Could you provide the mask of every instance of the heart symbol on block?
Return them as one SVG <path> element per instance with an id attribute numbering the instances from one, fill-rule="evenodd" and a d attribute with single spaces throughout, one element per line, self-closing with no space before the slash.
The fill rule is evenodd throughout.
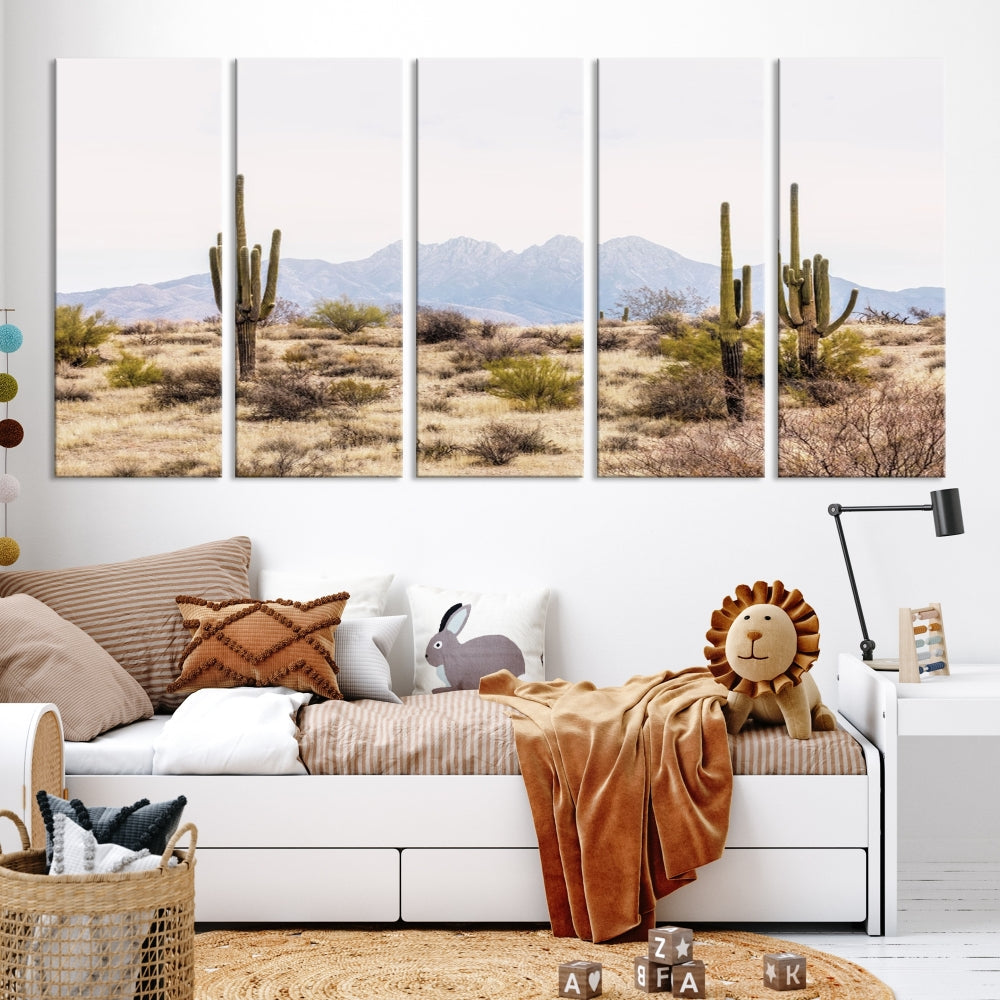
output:
<path id="1" fill-rule="evenodd" d="M 601 982 L 601 970 L 594 970 L 589 975 L 588 980 L 591 991 L 596 991 Z"/>

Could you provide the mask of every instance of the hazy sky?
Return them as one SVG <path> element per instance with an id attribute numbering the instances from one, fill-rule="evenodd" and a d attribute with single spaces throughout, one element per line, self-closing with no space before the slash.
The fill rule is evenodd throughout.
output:
<path id="1" fill-rule="evenodd" d="M 766 192 L 764 180 L 764 60 L 755 59 L 601 59 L 598 66 L 599 118 L 599 241 L 627 235 L 640 235 L 694 260 L 718 264 L 720 255 L 720 204 L 730 202 L 734 260 L 737 266 L 762 263 L 765 254 L 763 221 Z"/>
<path id="2" fill-rule="evenodd" d="M 502 249 L 519 251 L 563 233 L 583 239 L 584 132 L 584 61 L 577 59 L 524 59 L 423 59 L 418 61 L 418 241 L 435 244 L 460 235 L 497 243 Z"/>
<path id="3" fill-rule="evenodd" d="M 402 129 L 404 113 L 402 59 L 250 59 L 237 62 L 237 168 L 246 178 L 245 212 L 250 243 L 261 243 L 266 254 L 273 228 L 282 230 L 282 256 L 340 262 L 361 259 L 401 238 L 404 199 Z"/>
<path id="4" fill-rule="evenodd" d="M 862 285 L 893 290 L 923 285 L 944 286 L 944 231 L 945 227 L 943 61 L 938 59 L 874 58 L 836 59 L 783 59 L 780 64 L 781 144 L 781 246 L 786 258 L 790 236 L 787 219 L 788 190 L 792 181 L 799 184 L 801 254 L 808 257 L 820 252 L 830 260 L 831 273 Z"/>
<path id="5" fill-rule="evenodd" d="M 61 59 L 57 61 L 57 207 L 57 291 L 72 291 L 166 280 L 207 271 L 208 249 L 222 225 L 222 61 L 174 59 Z"/>

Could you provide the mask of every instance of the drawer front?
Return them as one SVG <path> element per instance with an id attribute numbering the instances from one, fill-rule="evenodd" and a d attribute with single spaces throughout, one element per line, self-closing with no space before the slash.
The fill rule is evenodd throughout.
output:
<path id="1" fill-rule="evenodd" d="M 661 900 L 657 907 L 657 919 L 681 924 L 703 922 L 730 924 L 740 922 L 861 922 L 867 917 L 867 872 L 866 851 L 858 849 L 727 849 L 722 858 L 699 869 L 696 881 Z"/>
<path id="2" fill-rule="evenodd" d="M 403 920 L 415 922 L 452 921 L 486 922 L 548 922 L 548 914 L 538 849 L 505 848 L 501 849 L 406 849 L 401 854 L 401 914 Z"/>
<path id="3" fill-rule="evenodd" d="M 195 919 L 199 922 L 314 922 L 395 921 L 399 919 L 400 865 L 397 849 L 239 849 L 199 848 L 196 853 L 195 884 Z"/>

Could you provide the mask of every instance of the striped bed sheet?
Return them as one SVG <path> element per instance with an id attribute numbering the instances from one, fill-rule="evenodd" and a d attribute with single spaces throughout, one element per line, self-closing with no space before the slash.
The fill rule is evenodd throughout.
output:
<path id="1" fill-rule="evenodd" d="M 322 702 L 305 706 L 299 714 L 301 757 L 311 774 L 520 774 L 508 707 L 481 699 L 476 691 L 456 691 L 430 695 L 403 696 L 402 705 L 372 700 Z M 735 774 L 864 775 L 865 763 L 861 746 L 845 731 L 814 733 L 810 740 L 792 740 L 783 727 L 751 727 L 729 738 Z"/>

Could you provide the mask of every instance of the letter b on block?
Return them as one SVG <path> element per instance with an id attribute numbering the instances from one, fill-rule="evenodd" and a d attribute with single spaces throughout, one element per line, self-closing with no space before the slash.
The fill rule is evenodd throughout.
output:
<path id="1" fill-rule="evenodd" d="M 559 965 L 559 997 L 577 998 L 575 1000 L 589 1000 L 602 994 L 602 963 L 581 961 L 570 962 Z"/>
<path id="2" fill-rule="evenodd" d="M 671 989 L 671 966 L 657 962 L 646 956 L 641 956 L 634 959 L 634 985 L 636 989 L 648 993 L 669 993 Z"/>
<path id="3" fill-rule="evenodd" d="M 769 953 L 764 955 L 763 964 L 763 981 L 764 985 L 776 991 L 800 990 L 807 988 L 806 973 L 807 960 L 804 956 L 793 953 Z"/>

